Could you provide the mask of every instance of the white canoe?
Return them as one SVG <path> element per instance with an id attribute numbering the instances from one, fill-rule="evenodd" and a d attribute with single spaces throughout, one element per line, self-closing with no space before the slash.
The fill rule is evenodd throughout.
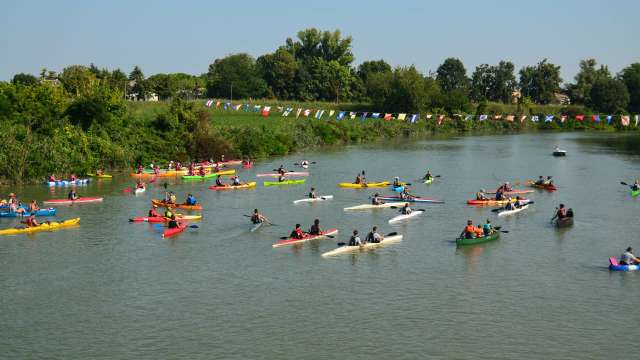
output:
<path id="1" fill-rule="evenodd" d="M 393 218 L 388 221 L 389 224 L 395 223 L 412 218 L 420 215 L 425 212 L 422 210 L 413 210 L 410 214 L 406 215 L 399 215 Z"/>
<path id="2" fill-rule="evenodd" d="M 364 204 L 351 207 L 344 208 L 345 211 L 356 210 L 362 210 L 377 209 L 395 207 L 401 208 L 403 206 L 401 202 L 390 202 L 378 205 L 368 204 Z"/>
<path id="3" fill-rule="evenodd" d="M 529 204 L 527 204 L 519 208 L 511 210 L 505 210 L 498 212 L 498 216 L 507 216 L 515 214 L 529 207 Z"/>
<path id="4" fill-rule="evenodd" d="M 404 235 L 394 235 L 392 236 L 386 237 L 379 243 L 366 243 L 360 246 L 351 246 L 345 245 L 324 253 L 321 255 L 324 257 L 332 256 L 341 254 L 358 252 L 373 249 L 401 241 Z"/>
<path id="5" fill-rule="evenodd" d="M 146 191 L 146 188 L 136 188 L 134 192 L 136 196 L 137 195 L 140 194 Z"/>
<path id="6" fill-rule="evenodd" d="M 323 201 L 331 199 L 333 199 L 333 195 L 322 195 L 324 196 L 319 196 L 315 198 L 309 198 L 301 199 L 293 201 L 294 204 L 303 203 L 310 203 L 314 202 Z"/>

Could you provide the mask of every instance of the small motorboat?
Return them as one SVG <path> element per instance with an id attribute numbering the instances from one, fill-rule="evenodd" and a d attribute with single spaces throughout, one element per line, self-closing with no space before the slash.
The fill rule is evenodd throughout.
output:
<path id="1" fill-rule="evenodd" d="M 553 156 L 559 157 L 563 157 L 567 155 L 567 151 L 565 150 L 563 150 L 556 146 L 556 147 L 553 152 Z"/>

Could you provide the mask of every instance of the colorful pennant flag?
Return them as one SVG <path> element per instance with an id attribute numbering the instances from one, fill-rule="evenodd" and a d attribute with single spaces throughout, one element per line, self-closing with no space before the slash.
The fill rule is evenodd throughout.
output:
<path id="1" fill-rule="evenodd" d="M 494 120 L 500 120 L 502 117 L 502 115 L 495 115 L 494 118 Z"/>
<path id="2" fill-rule="evenodd" d="M 554 118 L 554 116 L 552 115 L 546 115 L 545 118 L 545 122 L 552 122 Z"/>
<path id="3" fill-rule="evenodd" d="M 253 108 L 253 112 L 260 112 L 261 106 L 262 105 L 255 105 Z"/>
<path id="4" fill-rule="evenodd" d="M 624 126 L 629 126 L 630 122 L 630 117 L 628 116 L 621 116 L 621 124 Z"/>
<path id="5" fill-rule="evenodd" d="M 304 116 L 307 117 L 310 115 L 311 111 L 310 109 L 305 109 L 303 113 Z"/>
<path id="6" fill-rule="evenodd" d="M 438 115 L 437 118 L 437 123 L 438 125 L 442 125 L 443 121 L 444 121 L 445 115 Z"/>
<path id="7" fill-rule="evenodd" d="M 473 115 L 467 115 L 464 117 L 464 121 L 468 121 L 473 120 Z"/>
<path id="8" fill-rule="evenodd" d="M 367 118 L 368 114 L 368 112 L 363 112 L 360 119 L 363 120 L 365 120 Z"/>
<path id="9" fill-rule="evenodd" d="M 392 118 L 392 114 L 390 113 L 386 113 L 385 112 L 384 117 L 383 119 L 388 121 L 389 120 L 393 119 Z"/>
<path id="10" fill-rule="evenodd" d="M 206 107 L 211 107 L 213 103 L 213 99 L 209 99 L 211 100 L 207 100 L 206 105 L 205 103 Z"/>
<path id="11" fill-rule="evenodd" d="M 250 104 L 244 104 L 243 106 L 243 110 L 244 112 L 248 112 L 250 107 Z"/>
<path id="12" fill-rule="evenodd" d="M 291 112 L 292 112 L 293 108 L 289 107 L 290 108 L 286 108 L 285 110 L 282 114 L 283 117 L 288 117 Z"/>
<path id="13" fill-rule="evenodd" d="M 371 116 L 373 118 L 379 118 L 380 114 L 381 113 L 372 113 Z"/>
<path id="14" fill-rule="evenodd" d="M 607 121 L 607 125 L 608 124 L 610 125 L 612 121 L 613 116 L 612 115 L 607 115 L 606 117 Z"/>
<path id="15" fill-rule="evenodd" d="M 639 115 L 635 115 L 635 126 L 637 127 L 639 123 L 640 120 L 640 116 Z"/>
<path id="16" fill-rule="evenodd" d="M 302 108 L 298 108 L 296 112 L 296 118 L 300 118 L 299 117 L 302 111 Z"/>
<path id="17" fill-rule="evenodd" d="M 507 115 L 506 117 L 506 121 L 513 122 L 515 118 L 515 116 L 513 115 Z"/>
<path id="18" fill-rule="evenodd" d="M 416 123 L 419 119 L 419 114 L 412 114 L 410 117 L 410 123 Z"/>
<path id="19" fill-rule="evenodd" d="M 600 116 L 598 115 L 592 115 L 592 119 L 594 122 L 598 122 L 599 124 L 600 120 Z"/>
<path id="20" fill-rule="evenodd" d="M 219 108 L 221 104 L 220 100 L 219 102 L 218 100 L 216 103 L 216 108 Z"/>
<path id="21" fill-rule="evenodd" d="M 334 110 L 330 110 L 329 113 L 329 117 L 332 117 L 334 115 L 335 111 Z"/>
<path id="22" fill-rule="evenodd" d="M 321 119 L 323 114 L 324 114 L 324 110 L 317 110 L 315 114 L 315 118 L 317 119 Z"/>
<path id="23" fill-rule="evenodd" d="M 584 115 L 576 115 L 575 118 L 578 121 L 583 121 L 584 119 Z"/>
<path id="24" fill-rule="evenodd" d="M 270 108 L 272 107 L 268 106 L 264 106 L 262 110 L 261 114 L 263 117 L 267 117 L 269 116 Z"/>
<path id="25" fill-rule="evenodd" d="M 526 115 L 522 115 L 520 118 L 520 122 L 523 123 L 525 120 L 526 122 L 527 117 Z"/>
<path id="26" fill-rule="evenodd" d="M 488 115 L 485 115 L 483 114 L 479 116 L 479 121 L 484 121 L 488 119 Z"/>
<path id="27" fill-rule="evenodd" d="M 352 119 L 352 120 L 356 118 L 357 114 L 356 112 L 350 112 L 349 115 L 350 119 Z"/>
<path id="28" fill-rule="evenodd" d="M 567 115 L 562 115 L 561 118 L 561 123 L 564 123 L 567 119 Z"/>
<path id="29" fill-rule="evenodd" d="M 342 120 L 344 118 L 345 114 L 345 112 L 344 111 L 340 111 L 337 116 L 336 119 L 337 120 Z"/>
<path id="30" fill-rule="evenodd" d="M 539 117 L 538 115 L 534 115 L 531 117 L 531 121 L 534 122 L 539 122 Z"/>
<path id="31" fill-rule="evenodd" d="M 431 119 L 433 115 L 431 114 L 427 114 L 426 117 L 427 119 Z"/>
<path id="32" fill-rule="evenodd" d="M 406 117 L 406 114 L 405 113 L 401 113 L 399 114 L 398 115 L 398 120 L 404 121 Z"/>

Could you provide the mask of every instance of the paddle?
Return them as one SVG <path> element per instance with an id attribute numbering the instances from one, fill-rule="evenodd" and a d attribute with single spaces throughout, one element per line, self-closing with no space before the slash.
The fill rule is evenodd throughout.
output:
<path id="1" fill-rule="evenodd" d="M 296 163 L 298 162 L 294 163 L 294 165 L 299 166 L 303 165 L 301 164 L 303 163 Z M 310 162 L 307 164 L 316 164 L 316 162 L 314 161 Z"/>
<path id="2" fill-rule="evenodd" d="M 627 182 L 622 182 L 621 180 L 620 184 L 626 186 L 631 186 L 626 183 Z"/>
<path id="3" fill-rule="evenodd" d="M 398 235 L 398 233 L 396 232 L 391 232 L 384 236 L 384 237 L 388 237 Z M 336 244 L 338 245 L 336 246 L 341 247 L 346 245 L 348 244 L 344 242 L 340 242 Z"/>
<path id="4" fill-rule="evenodd" d="M 166 227 L 168 226 L 161 224 L 157 223 L 153 225 L 156 228 L 161 228 Z M 199 226 L 194 224 L 188 225 L 189 228 L 193 228 L 195 229 L 199 228 Z"/>
<path id="5" fill-rule="evenodd" d="M 274 226 L 278 226 L 280 225 L 274 224 L 270 221 L 270 220 L 265 217 L 264 218 L 264 222 L 265 222 L 270 225 Z M 243 216 L 251 218 L 253 216 L 249 215 L 243 214 Z"/>

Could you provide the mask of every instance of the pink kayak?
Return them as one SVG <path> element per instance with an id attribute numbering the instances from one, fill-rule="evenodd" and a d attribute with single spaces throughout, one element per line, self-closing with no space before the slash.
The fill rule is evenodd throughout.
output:
<path id="1" fill-rule="evenodd" d="M 43 204 L 54 205 L 67 205 L 87 203 L 100 202 L 104 201 L 102 197 L 81 197 L 75 200 L 63 199 L 52 199 L 44 201 L 43 200 Z"/>
<path id="2" fill-rule="evenodd" d="M 510 195 L 517 195 L 533 193 L 534 191 L 535 190 L 523 189 L 512 189 L 512 191 L 506 192 L 505 193 L 505 194 Z M 487 194 L 495 194 L 497 190 L 498 189 L 491 189 L 484 193 Z"/>
<path id="3" fill-rule="evenodd" d="M 287 176 L 308 176 L 309 174 L 309 172 L 285 172 L 284 175 Z M 259 173 L 255 175 L 258 177 L 279 177 L 280 175 L 279 173 L 275 172 L 271 173 Z"/>

